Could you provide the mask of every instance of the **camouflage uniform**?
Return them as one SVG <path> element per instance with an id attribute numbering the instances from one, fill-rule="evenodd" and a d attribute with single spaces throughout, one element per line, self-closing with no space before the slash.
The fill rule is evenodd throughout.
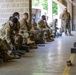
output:
<path id="1" fill-rule="evenodd" d="M 16 49 L 19 50 L 21 48 L 23 39 L 22 40 L 22 35 L 19 34 L 20 28 L 20 22 L 19 21 L 14 25 L 14 29 L 16 33 L 14 37 Z"/>
<path id="2" fill-rule="evenodd" d="M 21 29 L 23 33 L 22 34 L 23 40 L 23 44 L 25 44 L 27 40 L 27 39 L 29 36 L 28 32 L 30 29 L 30 27 L 28 25 L 27 20 L 26 22 L 23 18 L 21 21 L 20 19 L 20 31 Z"/>
<path id="3" fill-rule="evenodd" d="M 39 35 L 40 31 L 36 22 L 33 18 L 31 24 L 31 26 L 32 26 L 30 31 L 32 32 L 32 36 L 34 37 L 31 38 L 35 39 L 38 39 L 39 37 Z"/>
<path id="4" fill-rule="evenodd" d="M 2 38 L 1 36 L 2 39 L 7 41 L 9 44 L 10 45 L 15 46 L 15 38 L 14 38 L 17 33 L 18 35 L 18 30 L 20 29 L 16 28 L 16 25 L 12 26 L 9 25 L 9 22 L 8 22 L 4 24 L 1 30 L 1 34 Z"/>
<path id="5" fill-rule="evenodd" d="M 15 26 L 14 24 L 14 30 L 17 32 L 15 33 L 19 33 L 20 28 L 20 24 L 19 20 L 16 24 Z"/>
<path id="6" fill-rule="evenodd" d="M 27 44 L 32 46 L 30 46 L 31 48 L 38 48 L 34 45 L 35 44 L 35 41 L 32 40 L 31 35 L 33 33 L 30 31 L 32 27 L 26 20 L 23 19 L 20 21 L 20 29 L 21 29 L 22 33 L 21 35 L 22 35 L 23 38 L 23 44 Z M 32 45 L 31 45 L 32 44 Z"/>
<path id="7" fill-rule="evenodd" d="M 0 58 L 4 60 L 2 61 L 6 61 L 16 58 L 14 56 L 8 55 L 8 48 L 5 42 L 1 39 L 0 40 Z"/>
<path id="8" fill-rule="evenodd" d="M 45 20 L 41 20 L 37 23 L 39 24 L 39 28 L 42 30 L 41 37 L 44 38 L 44 31 L 46 31 L 47 39 L 50 39 L 51 37 L 51 30 L 50 32 L 49 27 L 47 23 L 48 22 L 43 21 Z"/>
<path id="9" fill-rule="evenodd" d="M 70 21 L 71 17 L 69 12 L 63 12 L 60 16 L 61 21 L 62 25 L 62 29 L 63 27 L 64 29 L 65 34 L 67 34 L 67 29 L 70 35 L 71 34 L 70 25 Z"/>
<path id="10" fill-rule="evenodd" d="M 7 52 L 8 50 L 8 49 L 3 40 L 1 38 L 0 41 L 0 52 Z"/>
<path id="11" fill-rule="evenodd" d="M 55 34 L 56 37 L 56 33 L 58 28 L 56 23 L 55 20 L 53 20 L 50 25 L 52 33 Z"/>

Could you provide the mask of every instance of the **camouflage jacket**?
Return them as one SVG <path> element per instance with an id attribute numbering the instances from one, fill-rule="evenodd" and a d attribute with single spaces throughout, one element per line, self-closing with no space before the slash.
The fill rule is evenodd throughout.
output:
<path id="1" fill-rule="evenodd" d="M 20 29 L 20 23 L 19 20 L 16 24 L 15 26 L 14 24 L 14 29 L 16 33 L 18 33 Z"/>
<path id="2" fill-rule="evenodd" d="M 40 28 L 47 28 L 48 27 L 49 28 L 48 24 L 46 24 L 48 23 L 43 21 L 45 20 L 40 20 L 38 23 Z"/>
<path id="3" fill-rule="evenodd" d="M 20 29 L 22 30 L 29 31 L 31 28 L 29 24 L 26 20 L 22 19 L 21 21 L 20 19 Z"/>
<path id="4" fill-rule="evenodd" d="M 65 21 L 66 20 L 70 21 L 71 17 L 69 12 L 64 12 L 60 15 L 60 19 Z"/>
<path id="5" fill-rule="evenodd" d="M 4 39 L 9 43 L 11 43 L 12 40 L 10 39 L 14 39 L 14 37 L 17 33 L 18 35 L 18 28 L 17 27 L 19 26 L 13 25 L 15 26 L 11 26 L 10 27 L 9 22 L 8 22 L 4 24 L 1 30 L 1 34 L 0 34 L 2 39 Z"/>

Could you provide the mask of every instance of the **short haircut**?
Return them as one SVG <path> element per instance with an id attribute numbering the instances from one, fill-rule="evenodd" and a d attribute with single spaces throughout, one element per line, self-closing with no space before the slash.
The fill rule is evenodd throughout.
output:
<path id="1" fill-rule="evenodd" d="M 27 13 L 22 14 L 28 16 L 28 13 Z"/>
<path id="2" fill-rule="evenodd" d="M 14 12 L 13 14 L 13 18 L 14 17 L 18 15 L 19 16 L 20 15 L 19 12 Z"/>
<path id="3" fill-rule="evenodd" d="M 44 15 L 42 15 L 42 18 L 47 17 Z"/>

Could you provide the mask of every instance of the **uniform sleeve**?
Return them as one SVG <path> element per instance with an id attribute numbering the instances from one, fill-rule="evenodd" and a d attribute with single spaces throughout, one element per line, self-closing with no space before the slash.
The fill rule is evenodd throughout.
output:
<path id="1" fill-rule="evenodd" d="M 9 37 L 10 37 L 10 27 L 7 27 L 6 30 L 6 36 Z"/>
<path id="2" fill-rule="evenodd" d="M 63 12 L 62 15 L 61 13 L 59 18 L 62 20 L 65 19 L 64 16 Z"/>
<path id="3" fill-rule="evenodd" d="M 37 24 L 38 23 L 34 22 L 34 26 L 37 26 Z"/>
<path id="4" fill-rule="evenodd" d="M 19 32 L 20 28 L 20 22 L 18 22 L 17 25 L 17 34 Z"/>
<path id="5" fill-rule="evenodd" d="M 46 25 L 49 29 L 50 28 L 48 24 L 47 23 L 46 21 Z"/>
<path id="6" fill-rule="evenodd" d="M 22 20 L 21 22 L 20 20 L 20 28 L 22 31 L 23 27 L 22 29 L 23 24 Z"/>
<path id="7" fill-rule="evenodd" d="M 69 20 L 71 20 L 71 16 L 69 12 Z"/>
<path id="8" fill-rule="evenodd" d="M 32 25 L 29 25 L 31 24 L 27 22 L 26 25 L 28 31 L 30 31 L 32 27 Z"/>
<path id="9" fill-rule="evenodd" d="M 27 31 L 24 26 L 25 26 L 23 21 L 21 19 L 20 24 L 20 30 L 23 32 L 27 32 Z"/>
<path id="10" fill-rule="evenodd" d="M 6 41 L 9 43 L 11 43 L 10 36 L 11 34 L 10 27 L 7 27 L 6 30 Z"/>
<path id="11" fill-rule="evenodd" d="M 38 24 L 41 29 L 42 25 L 41 19 L 38 23 Z"/>

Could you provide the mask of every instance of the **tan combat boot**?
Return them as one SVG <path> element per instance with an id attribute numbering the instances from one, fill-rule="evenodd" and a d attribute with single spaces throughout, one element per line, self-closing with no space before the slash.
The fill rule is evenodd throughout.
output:
<path id="1" fill-rule="evenodd" d="M 42 40 L 42 44 L 46 44 L 46 41 L 44 40 Z"/>
<path id="2" fill-rule="evenodd" d="M 52 42 L 54 40 L 51 38 L 47 38 L 47 42 Z"/>
<path id="3" fill-rule="evenodd" d="M 31 47 L 29 48 L 33 49 L 37 49 L 38 48 L 37 44 L 33 44 L 29 46 Z"/>
<path id="4" fill-rule="evenodd" d="M 31 40 L 30 39 L 30 38 L 27 39 L 27 44 L 34 44 L 36 42 Z"/>

